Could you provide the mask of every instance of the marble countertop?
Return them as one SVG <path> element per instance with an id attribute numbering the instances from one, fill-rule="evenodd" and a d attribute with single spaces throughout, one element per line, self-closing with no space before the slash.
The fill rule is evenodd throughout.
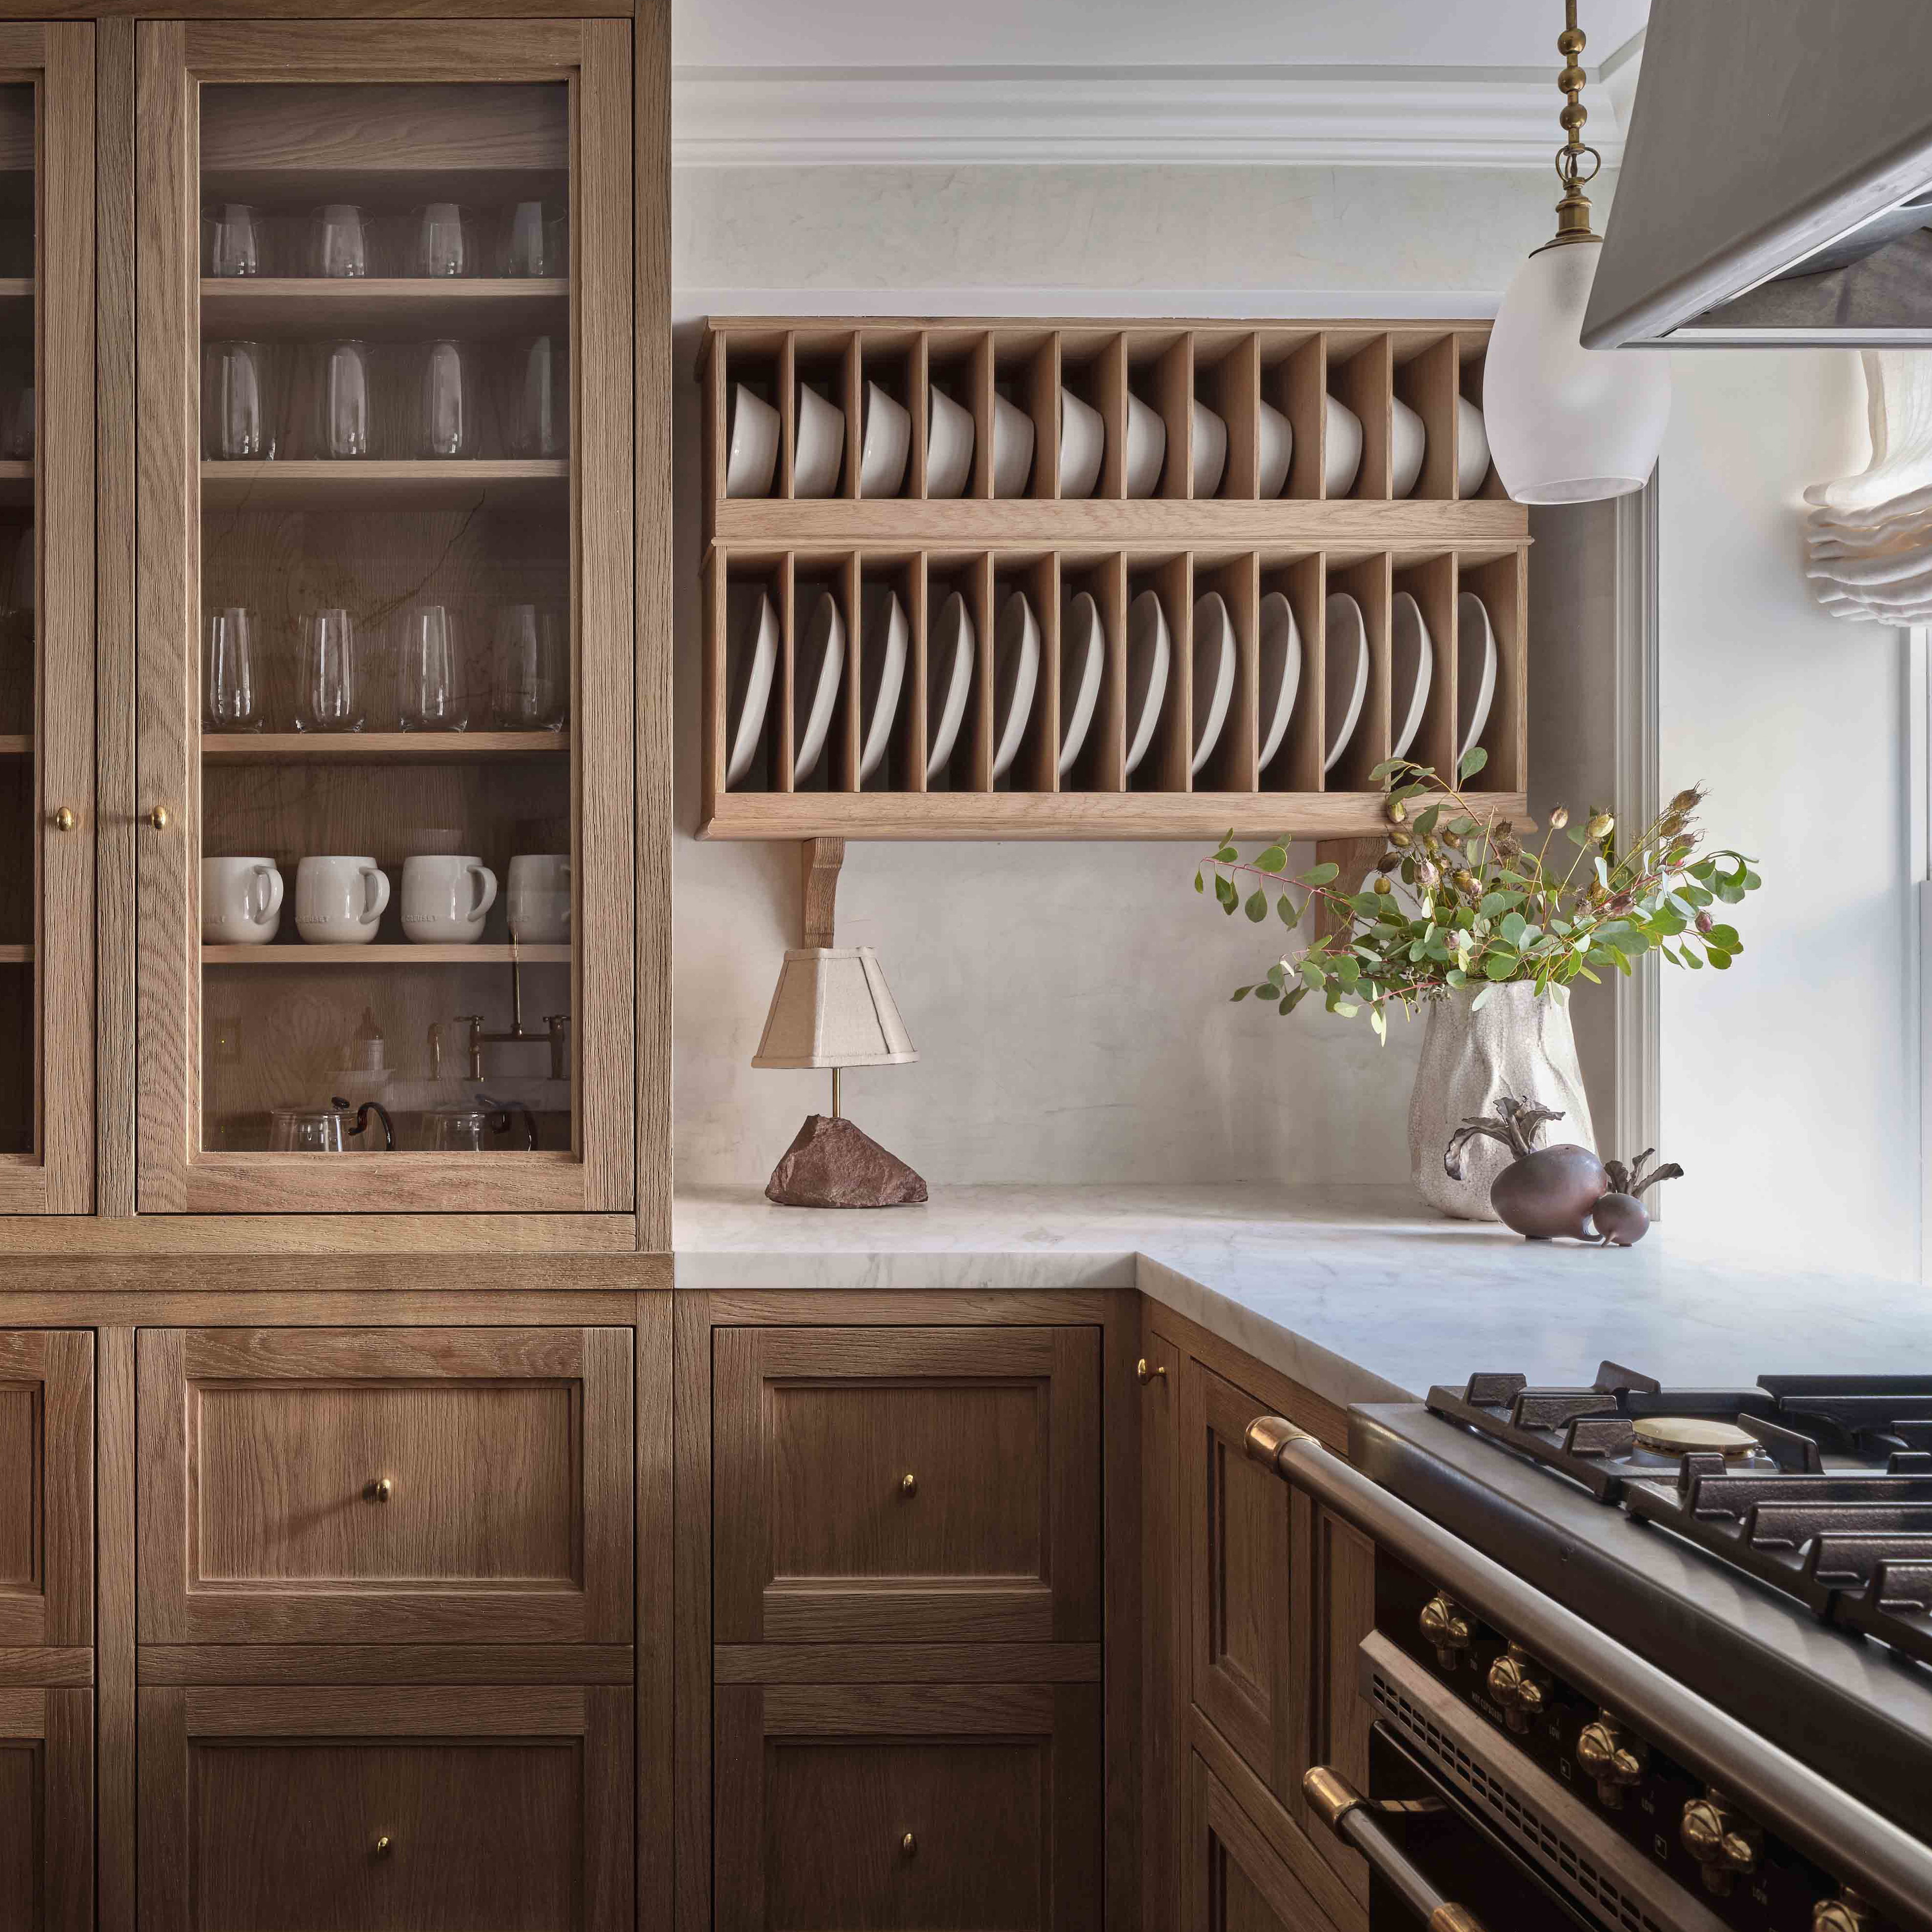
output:
<path id="1" fill-rule="evenodd" d="M 1677 1386 L 1725 1384 L 1772 1372 L 1875 1372 L 1932 1363 L 1932 1291 L 1909 1281 L 1779 1271 L 1673 1244 L 1667 1221 L 1630 1250 L 1526 1242 L 1492 1224 L 1450 1222 L 1426 1214 L 1406 1190 L 1248 1186 L 941 1188 L 924 1208 L 837 1212 L 776 1208 L 754 1187 L 680 1191 L 674 1208 L 676 1280 L 680 1288 L 1136 1288 L 1336 1402 L 1400 1399 L 1477 1371 L 1520 1370 L 1536 1384 L 1586 1384 L 1606 1357 Z"/>

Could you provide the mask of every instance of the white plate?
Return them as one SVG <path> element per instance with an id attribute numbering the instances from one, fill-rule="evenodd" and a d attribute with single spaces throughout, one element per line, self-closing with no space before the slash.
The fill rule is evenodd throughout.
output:
<path id="1" fill-rule="evenodd" d="M 1258 442 L 1258 496 L 1264 500 L 1278 499 L 1285 488 L 1292 464 L 1294 444 L 1292 427 L 1286 416 L 1264 399 L 1259 404 Z"/>
<path id="2" fill-rule="evenodd" d="M 974 625 L 963 596 L 955 591 L 942 606 L 928 646 L 928 718 L 932 735 L 926 775 L 928 784 L 937 777 L 952 757 L 970 694 L 976 644 Z"/>
<path id="3" fill-rule="evenodd" d="M 907 409 L 874 381 L 867 385 L 860 465 L 860 494 L 866 499 L 896 497 L 904 481 L 910 446 L 911 418 Z"/>
<path id="4" fill-rule="evenodd" d="M 1062 735 L 1058 770 L 1064 776 L 1071 770 L 1079 755 L 1090 728 L 1100 688 L 1106 649 L 1105 634 L 1095 599 L 1089 593 L 1081 592 L 1069 601 L 1063 613 L 1060 642 L 1060 694 Z"/>
<path id="5" fill-rule="evenodd" d="M 1323 766 L 1324 772 L 1333 769 L 1341 758 L 1360 718 L 1369 681 L 1370 656 L 1364 615 L 1356 600 L 1346 593 L 1335 593 L 1328 599 L 1324 625 L 1325 698 L 1329 718 L 1338 722 L 1331 730 Z"/>
<path id="6" fill-rule="evenodd" d="M 1464 500 L 1476 498 L 1486 478 L 1492 459 L 1482 410 L 1466 397 L 1457 397 L 1457 446 L 1458 495 Z"/>
<path id="7" fill-rule="evenodd" d="M 964 495 L 970 476 L 976 430 L 971 412 L 934 384 L 929 389 L 927 494 L 932 499 L 953 499 Z"/>
<path id="8" fill-rule="evenodd" d="M 1264 771 L 1277 754 L 1285 738 L 1297 696 L 1302 664 L 1302 645 L 1292 609 L 1287 597 L 1277 591 L 1262 598 L 1259 614 L 1259 712 L 1263 724 L 1259 766 Z"/>
<path id="9" fill-rule="evenodd" d="M 778 410 L 741 383 L 734 386 L 728 439 L 726 495 L 734 497 L 765 496 L 771 493 L 780 446 L 781 424 Z"/>
<path id="10" fill-rule="evenodd" d="M 996 781 L 1006 773 L 1017 754 L 1032 708 L 1037 680 L 1040 654 L 1040 633 L 1029 601 L 1023 592 L 1014 592 L 1003 606 L 998 622 L 994 662 L 995 748 L 992 775 Z"/>
<path id="11" fill-rule="evenodd" d="M 1224 600 L 1218 593 L 1209 592 L 1196 599 L 1192 614 L 1192 723 L 1194 740 L 1190 771 L 1198 775 L 1210 758 L 1224 728 L 1235 680 L 1237 654 L 1234 627 Z"/>
<path id="12" fill-rule="evenodd" d="M 1130 738 L 1124 770 L 1130 775 L 1138 768 L 1151 745 L 1165 700 L 1172 658 L 1171 635 L 1158 595 L 1150 588 L 1136 597 L 1129 610 L 1126 710 Z"/>
<path id="13" fill-rule="evenodd" d="M 1486 606 L 1475 593 L 1463 591 L 1458 598 L 1457 762 L 1478 743 L 1488 720 L 1493 700 L 1498 670 L 1498 650 Z"/>
<path id="14" fill-rule="evenodd" d="M 740 621 L 734 627 L 735 644 L 730 674 L 728 716 L 734 721 L 726 776 L 727 788 L 739 783 L 749 770 L 755 755 L 770 700 L 779 642 L 777 614 L 768 593 L 746 586 Z"/>
<path id="15" fill-rule="evenodd" d="M 812 774 L 824 749 L 837 701 L 844 657 L 844 623 L 836 599 L 830 592 L 821 591 L 809 614 L 804 647 L 796 668 L 796 688 L 813 693 L 806 723 L 798 738 L 794 764 L 794 783 L 801 784 Z"/>
<path id="16" fill-rule="evenodd" d="M 1398 397 L 1392 400 L 1390 457 L 1392 495 L 1399 500 L 1409 497 L 1415 488 L 1425 459 L 1427 440 L 1425 427 L 1419 414 Z"/>
<path id="17" fill-rule="evenodd" d="M 1391 640 L 1393 711 L 1396 724 L 1390 754 L 1399 758 L 1407 754 L 1420 728 L 1432 680 L 1433 644 L 1417 600 L 1408 592 L 1398 592 L 1393 599 L 1391 610 Z"/>
<path id="18" fill-rule="evenodd" d="M 896 592 L 885 584 L 867 584 L 862 594 L 860 656 L 862 710 L 860 777 L 862 784 L 874 774 L 884 759 L 897 712 L 908 651 L 909 630 L 904 608 Z"/>

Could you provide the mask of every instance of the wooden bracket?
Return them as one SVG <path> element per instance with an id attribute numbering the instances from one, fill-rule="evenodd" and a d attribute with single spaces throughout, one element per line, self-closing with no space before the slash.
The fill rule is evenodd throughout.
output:
<path id="1" fill-rule="evenodd" d="M 818 837 L 800 842 L 801 946 L 830 949 L 834 944 L 836 892 L 847 842 L 842 837 Z"/>
<path id="2" fill-rule="evenodd" d="M 1340 868 L 1340 874 L 1330 889 L 1339 893 L 1352 895 L 1359 892 L 1387 847 L 1387 840 L 1380 836 L 1365 838 L 1348 838 L 1317 841 L 1315 849 L 1318 864 L 1334 862 Z M 1324 899 L 1316 908 L 1315 932 L 1317 938 L 1324 939 L 1345 928 L 1348 922 L 1339 916 L 1330 902 Z"/>

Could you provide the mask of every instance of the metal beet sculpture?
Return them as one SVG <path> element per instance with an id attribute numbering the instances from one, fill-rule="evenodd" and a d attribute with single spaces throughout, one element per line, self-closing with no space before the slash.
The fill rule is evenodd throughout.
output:
<path id="1" fill-rule="evenodd" d="M 1510 1148 L 1516 1158 L 1496 1176 L 1490 1190 L 1490 1204 L 1505 1224 L 1532 1240 L 1565 1237 L 1627 1246 L 1641 1238 L 1649 1222 L 1641 1194 L 1660 1180 L 1682 1175 L 1682 1169 L 1673 1162 L 1644 1172 L 1655 1150 L 1648 1149 L 1633 1163 L 1603 1162 L 1592 1150 L 1571 1143 L 1541 1148 L 1537 1144 L 1546 1124 L 1564 1118 L 1562 1112 L 1504 1094 L 1499 1098 L 1492 1115 L 1466 1118 L 1452 1136 L 1443 1158 L 1445 1172 L 1451 1180 L 1461 1180 L 1462 1150 L 1478 1136 L 1494 1138 Z"/>

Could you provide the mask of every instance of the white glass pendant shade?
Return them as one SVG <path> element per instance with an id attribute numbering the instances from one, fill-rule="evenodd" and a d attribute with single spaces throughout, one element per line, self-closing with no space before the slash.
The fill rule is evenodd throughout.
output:
<path id="1" fill-rule="evenodd" d="M 1654 350 L 1589 351 L 1580 345 L 1580 326 L 1600 254 L 1600 242 L 1594 238 L 1545 247 L 1532 255 L 1515 275 L 1503 298 L 1489 342 L 1484 374 L 1482 410 L 1497 475 L 1513 499 L 1526 503 L 1570 503 L 1616 496 L 1641 489 L 1654 466 L 1668 422 L 1670 390 L 1667 354 Z"/>

